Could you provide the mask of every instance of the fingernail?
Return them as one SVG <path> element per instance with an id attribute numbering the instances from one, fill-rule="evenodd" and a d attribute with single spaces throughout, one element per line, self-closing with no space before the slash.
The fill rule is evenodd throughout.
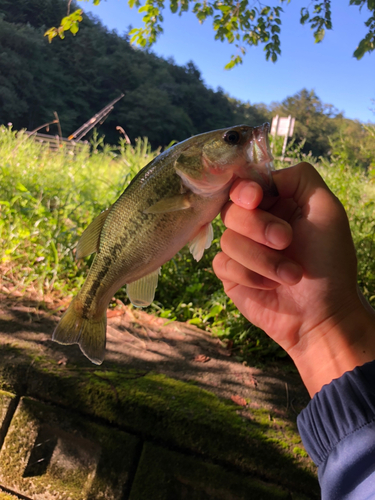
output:
<path id="1" fill-rule="evenodd" d="M 282 262 L 277 269 L 277 273 L 279 277 L 284 283 L 289 285 L 293 285 L 299 282 L 302 276 L 302 272 L 301 267 L 296 264 L 292 262 Z"/>
<path id="2" fill-rule="evenodd" d="M 288 242 L 288 238 L 287 229 L 285 225 L 275 222 L 271 222 L 266 226 L 265 236 L 268 242 L 277 247 L 282 247 Z"/>
<path id="3" fill-rule="evenodd" d="M 254 202 L 256 194 L 253 187 L 253 183 L 244 183 L 240 188 L 238 195 L 238 200 L 239 204 L 245 208 L 249 207 L 253 207 Z"/>

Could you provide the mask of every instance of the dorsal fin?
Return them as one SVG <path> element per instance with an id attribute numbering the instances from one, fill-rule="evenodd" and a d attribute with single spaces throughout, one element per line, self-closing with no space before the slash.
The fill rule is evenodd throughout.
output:
<path id="1" fill-rule="evenodd" d="M 105 221 L 109 213 L 109 209 L 107 209 L 100 213 L 89 225 L 82 234 L 78 242 L 76 250 L 76 258 L 79 259 L 87 256 L 93 253 L 98 251 L 100 239 L 100 235 Z"/>

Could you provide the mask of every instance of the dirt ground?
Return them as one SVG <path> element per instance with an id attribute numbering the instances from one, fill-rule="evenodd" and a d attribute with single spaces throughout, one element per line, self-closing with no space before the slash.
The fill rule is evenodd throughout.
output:
<path id="1" fill-rule="evenodd" d="M 297 373 L 285 369 L 285 362 L 281 368 L 257 368 L 241 362 L 224 343 L 204 331 L 186 323 L 171 322 L 151 315 L 144 311 L 120 305 L 108 311 L 107 346 L 103 368 L 113 362 L 135 369 L 162 373 L 170 377 L 185 381 L 194 381 L 197 385 L 214 393 L 221 398 L 231 399 L 240 406 L 263 407 L 280 414 L 288 414 L 295 417 L 309 401 L 309 397 Z M 42 301 L 37 297 L 30 297 L 0 294 L 0 343 L 26 342 L 37 346 L 40 352 L 54 359 L 60 364 L 76 363 L 93 366 L 81 353 L 78 346 L 62 346 L 51 341 L 51 336 L 62 312 L 70 301 L 50 297 Z"/>

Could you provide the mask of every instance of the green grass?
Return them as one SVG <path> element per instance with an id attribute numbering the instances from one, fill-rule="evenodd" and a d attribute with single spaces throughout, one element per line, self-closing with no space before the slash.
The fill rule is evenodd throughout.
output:
<path id="1" fill-rule="evenodd" d="M 71 294 L 82 284 L 88 265 L 74 260 L 74 251 L 78 238 L 89 222 L 105 208 L 113 203 L 139 169 L 154 158 L 156 153 L 152 152 L 146 140 L 137 142 L 135 147 L 129 146 L 122 141 L 117 149 L 102 145 L 98 139 L 93 145 L 93 152 L 87 147 L 74 153 L 63 148 L 53 153 L 44 145 L 36 143 L 21 132 L 17 134 L 6 127 L 0 127 L 1 166 L 0 171 L 0 206 L 1 214 L 0 225 L 1 257 L 4 279 L 22 291 L 32 284 L 40 293 L 47 293 L 57 289 Z"/>
<path id="2" fill-rule="evenodd" d="M 158 152 L 152 152 L 146 139 L 138 139 L 134 147 L 121 140 L 117 148 L 106 145 L 95 134 L 92 146 L 71 152 L 63 148 L 56 152 L 50 152 L 46 146 L 36 143 L 21 132 L 17 133 L 6 127 L 0 127 L 0 253 L 2 276 L 2 290 L 21 295 L 31 290 L 43 297 L 51 293 L 63 296 L 73 295 L 84 282 L 91 259 L 77 262 L 74 257 L 75 247 L 80 235 L 93 218 L 116 200 L 138 170 L 154 158 Z M 244 360 L 251 357 L 259 360 L 285 356 L 284 352 L 262 332 L 241 316 L 233 304 L 224 294 L 221 284 L 212 271 L 212 259 L 220 248 L 219 240 L 224 228 L 218 217 L 214 222 L 214 242 L 200 262 L 196 263 L 186 248 L 182 250 L 163 267 L 155 300 L 148 310 L 169 320 L 187 321 L 233 342 L 234 353 Z M 359 283 L 371 304 L 375 306 L 375 212 L 375 189 L 373 171 L 365 173 L 359 168 L 348 166 L 343 155 L 336 154 L 330 159 L 317 159 L 301 155 L 301 146 L 292 145 L 286 153 L 296 161 L 306 160 L 316 165 L 328 184 L 343 203 L 348 214 L 358 255 L 359 265 Z M 127 303 L 125 291 L 121 289 L 116 296 Z M 287 165 L 279 163 L 278 168 Z"/>

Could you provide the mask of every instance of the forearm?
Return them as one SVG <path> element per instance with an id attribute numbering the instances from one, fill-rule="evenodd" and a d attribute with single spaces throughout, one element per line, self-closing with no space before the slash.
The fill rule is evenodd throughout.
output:
<path id="1" fill-rule="evenodd" d="M 340 320 L 339 318 L 332 319 L 330 324 L 321 324 L 308 334 L 307 338 L 302 338 L 299 344 L 289 352 L 308 390 L 311 397 L 320 390 L 323 386 L 340 377 L 345 373 L 368 362 L 375 360 L 375 312 L 359 293 L 357 307 L 353 307 L 351 312 Z"/>

